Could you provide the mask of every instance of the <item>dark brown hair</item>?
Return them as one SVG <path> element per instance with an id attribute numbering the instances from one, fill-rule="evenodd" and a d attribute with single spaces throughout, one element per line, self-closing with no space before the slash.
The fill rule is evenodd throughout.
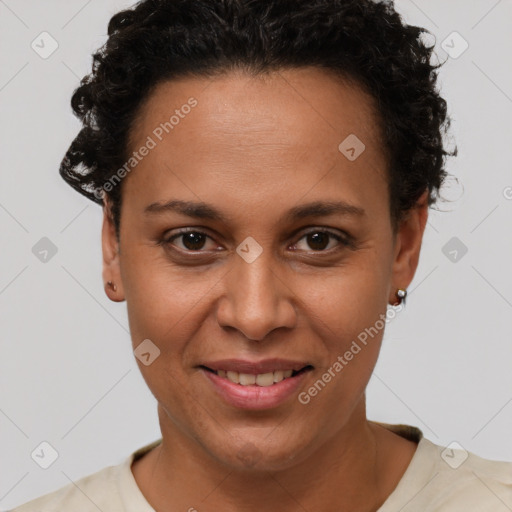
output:
<path id="1" fill-rule="evenodd" d="M 278 69 L 317 66 L 351 78 L 365 88 L 375 99 L 380 113 L 389 163 L 390 212 L 394 224 L 413 206 L 424 191 L 429 189 L 429 205 L 433 203 L 446 175 L 444 164 L 446 155 L 456 155 L 456 149 L 450 153 L 444 148 L 443 135 L 449 125 L 446 103 L 436 89 L 438 64 L 431 63 L 432 46 L 427 46 L 422 37 L 426 29 L 404 24 L 391 1 L 350 0 L 144 0 L 112 17 L 108 27 L 108 41 L 93 56 L 92 72 L 83 79 L 73 95 L 71 105 L 84 126 L 71 144 L 60 166 L 60 174 L 71 186 L 95 202 L 102 204 L 102 192 L 106 190 L 118 236 L 119 230 L 122 186 L 104 187 L 129 158 L 129 134 L 139 107 L 155 85 L 163 81 L 185 76 L 211 76 L 234 69 L 245 69 L 255 73 Z"/>

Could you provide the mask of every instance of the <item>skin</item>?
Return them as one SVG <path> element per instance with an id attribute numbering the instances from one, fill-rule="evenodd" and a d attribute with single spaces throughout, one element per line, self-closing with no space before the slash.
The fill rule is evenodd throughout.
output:
<path id="1" fill-rule="evenodd" d="M 153 131 L 193 95 L 199 104 L 142 160 L 123 182 L 120 239 L 116 238 L 108 205 L 105 201 L 102 237 L 104 280 L 116 282 L 117 290 L 105 289 L 111 301 L 126 301 L 134 349 L 146 338 L 159 347 L 161 354 L 149 367 L 138 362 L 142 375 L 157 400 L 163 443 L 133 464 L 132 471 L 140 489 L 155 510 L 242 511 L 270 510 L 291 511 L 377 510 L 396 486 L 410 462 L 417 445 L 366 419 L 365 390 L 379 354 L 383 329 L 305 406 L 294 396 L 276 408 L 260 411 L 238 409 L 222 400 L 198 367 L 203 361 L 230 358 L 257 360 L 276 357 L 303 361 L 313 366 L 299 392 L 309 389 L 363 331 L 375 323 L 396 300 L 395 290 L 408 287 L 416 271 L 428 210 L 425 193 L 393 233 L 386 180 L 386 160 L 373 99 L 355 85 L 314 68 L 300 68 L 253 77 L 238 71 L 211 79 L 189 78 L 160 84 L 140 109 L 131 137 L 130 150 L 137 150 Z M 143 212 L 148 205 L 173 199 L 206 202 L 223 213 L 225 221 L 192 218 L 172 211 L 151 215 Z M 283 221 L 286 211 L 312 201 L 344 201 L 365 210 L 362 216 L 342 214 Z M 349 134 L 356 134 L 367 148 L 355 161 L 349 161 L 337 148 Z M 248 264 L 235 250 L 250 235 L 264 250 L 256 260 Z M 320 229 L 351 236 L 354 244 L 347 246 L 328 236 L 317 243 L 305 234 Z M 194 228 L 208 236 L 195 247 L 181 237 L 168 241 L 180 228 Z"/>

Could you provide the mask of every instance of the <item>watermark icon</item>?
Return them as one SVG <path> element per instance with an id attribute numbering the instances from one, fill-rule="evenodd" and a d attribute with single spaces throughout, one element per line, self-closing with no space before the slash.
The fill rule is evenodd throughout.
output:
<path id="1" fill-rule="evenodd" d="M 469 48 L 469 44 L 465 38 L 462 35 L 456 31 L 451 33 L 442 41 L 441 46 L 444 51 L 453 59 L 457 59 Z"/>
<path id="2" fill-rule="evenodd" d="M 507 186 L 503 191 L 503 196 L 508 200 L 512 200 L 512 186 Z"/>
<path id="3" fill-rule="evenodd" d="M 462 465 L 465 462 L 469 455 L 467 451 L 457 442 L 453 440 L 441 453 L 441 457 L 452 469 L 456 469 Z"/>
<path id="4" fill-rule="evenodd" d="M 103 186 L 94 190 L 94 196 L 98 199 L 103 199 L 103 192 L 111 192 L 148 154 L 153 149 L 162 141 L 166 134 L 168 134 L 190 113 L 192 109 L 198 105 L 198 100 L 192 97 L 178 109 L 175 109 L 174 114 L 170 116 L 169 120 L 161 123 L 157 126 L 147 138 L 144 144 L 137 150 L 133 152 L 131 157 L 103 184 Z"/>
<path id="5" fill-rule="evenodd" d="M 354 161 L 365 151 L 366 147 L 364 143 L 354 134 L 351 134 L 347 137 L 339 144 L 338 149 L 349 161 Z"/>
<path id="6" fill-rule="evenodd" d="M 42 237 L 32 248 L 32 252 L 42 263 L 46 263 L 50 261 L 57 252 L 58 250 L 57 246 L 47 237 Z"/>
<path id="7" fill-rule="evenodd" d="M 58 459 L 59 455 L 56 449 L 47 441 L 43 441 L 32 451 L 31 456 L 35 463 L 39 465 L 43 469 L 47 469 Z"/>
<path id="8" fill-rule="evenodd" d="M 159 357 L 161 352 L 159 348 L 149 339 L 145 339 L 138 345 L 134 351 L 134 356 L 146 366 L 150 365 Z"/>
<path id="9" fill-rule="evenodd" d="M 236 250 L 236 251 L 247 263 L 251 263 L 257 259 L 263 251 L 263 249 L 254 238 L 248 236 L 245 240 L 240 243 Z"/>
<path id="10" fill-rule="evenodd" d="M 357 337 L 357 340 L 353 340 L 349 349 L 345 351 L 343 355 L 339 355 L 336 360 L 309 389 L 298 394 L 298 400 L 301 404 L 306 405 L 326 387 L 326 385 L 342 371 L 356 355 L 360 353 L 365 346 L 367 346 L 369 336 L 372 340 L 380 331 L 382 331 L 387 323 L 395 318 L 397 314 L 403 309 L 403 304 L 387 309 L 386 314 L 380 314 L 378 319 L 372 326 L 361 331 Z"/>
<path id="11" fill-rule="evenodd" d="M 42 31 L 31 43 L 31 48 L 43 59 L 48 59 L 59 47 L 58 43 L 52 35 L 45 31 Z"/>
<path id="12" fill-rule="evenodd" d="M 460 239 L 456 237 L 452 237 L 442 248 L 442 252 L 448 259 L 454 263 L 458 263 L 468 252 L 468 248 Z"/>

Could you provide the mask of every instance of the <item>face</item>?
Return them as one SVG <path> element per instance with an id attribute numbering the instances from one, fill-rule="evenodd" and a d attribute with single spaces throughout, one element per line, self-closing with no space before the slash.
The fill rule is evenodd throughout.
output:
<path id="1" fill-rule="evenodd" d="M 186 79 L 160 84 L 142 107 L 131 135 L 130 150 L 145 154 L 123 182 L 119 246 L 106 208 L 103 231 L 104 276 L 117 283 L 117 292 L 108 291 L 111 300 L 126 300 L 134 350 L 145 340 L 146 364 L 138 363 L 144 379 L 158 401 L 162 434 L 195 441 L 202 454 L 235 468 L 258 463 L 260 468 L 283 468 L 307 457 L 339 433 L 359 428 L 364 420 L 364 391 L 376 362 L 383 332 L 382 320 L 397 288 L 408 286 L 416 268 L 427 208 L 411 214 L 394 236 L 391 226 L 386 161 L 372 99 L 354 84 L 340 81 L 320 70 L 304 68 L 255 77 L 236 72 L 213 79 Z M 360 334 L 373 327 L 372 336 Z"/>

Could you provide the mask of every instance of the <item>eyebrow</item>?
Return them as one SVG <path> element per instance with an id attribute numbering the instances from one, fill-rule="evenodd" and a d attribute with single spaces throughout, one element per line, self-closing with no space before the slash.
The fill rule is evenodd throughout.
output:
<path id="1" fill-rule="evenodd" d="M 291 208 L 285 215 L 283 220 L 294 221 L 306 218 L 327 216 L 337 214 L 359 217 L 363 217 L 366 213 L 364 209 L 343 201 L 336 202 L 332 201 L 316 201 Z M 171 200 L 164 203 L 156 202 L 149 205 L 144 209 L 144 214 L 160 214 L 168 212 L 175 212 L 192 218 L 213 220 L 217 221 L 226 222 L 225 216 L 218 210 L 214 207 L 204 202 L 197 202 L 177 200 Z"/>

